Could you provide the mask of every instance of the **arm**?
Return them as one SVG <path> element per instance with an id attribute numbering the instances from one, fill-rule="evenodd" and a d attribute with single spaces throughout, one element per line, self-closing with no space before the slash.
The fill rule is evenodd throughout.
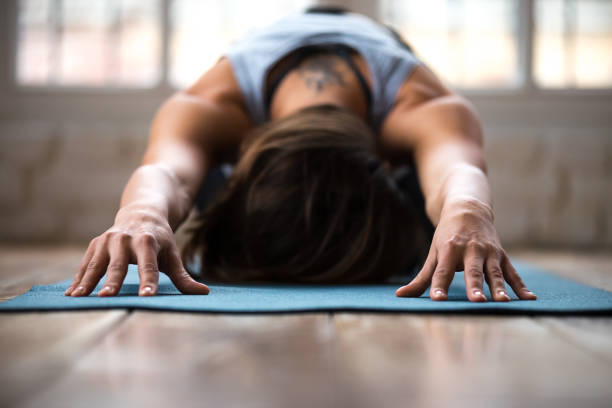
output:
<path id="1" fill-rule="evenodd" d="M 426 210 L 436 229 L 428 257 L 423 267 L 414 280 L 397 291 L 397 296 L 419 296 L 430 286 L 430 297 L 434 300 L 447 300 L 448 289 L 456 271 L 464 270 L 468 298 L 472 301 L 487 301 L 482 288 L 485 279 L 490 287 L 492 298 L 497 301 L 510 301 L 503 281 L 507 281 L 520 299 L 535 299 L 535 295 L 526 288 L 501 247 L 497 233 L 493 225 L 493 212 L 482 147 L 483 141 L 481 126 L 471 106 L 461 97 L 448 93 L 424 101 L 414 106 L 398 106 L 386 125 L 387 139 L 396 149 L 413 152 L 426 202 Z"/>
<path id="2" fill-rule="evenodd" d="M 103 276 L 108 276 L 99 296 L 112 296 L 118 293 L 125 277 L 129 263 L 137 263 L 140 277 L 139 295 L 154 295 L 157 290 L 159 271 L 166 272 L 180 292 L 194 294 L 208 294 L 208 288 L 192 279 L 184 268 L 174 238 L 173 232 L 187 216 L 208 170 L 238 145 L 238 138 L 247 124 L 243 118 L 239 105 L 220 96 L 223 92 L 214 92 L 214 86 L 206 86 L 212 74 L 208 74 L 193 87 L 186 91 L 177 93 L 166 101 L 156 114 L 151 128 L 149 143 L 141 164 L 133 173 L 122 194 L 120 206 L 113 225 L 105 232 L 91 241 L 72 284 L 65 295 L 78 296 L 88 296 Z"/>

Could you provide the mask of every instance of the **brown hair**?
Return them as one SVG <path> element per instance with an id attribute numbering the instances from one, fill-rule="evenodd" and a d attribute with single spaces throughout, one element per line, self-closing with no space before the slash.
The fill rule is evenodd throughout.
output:
<path id="1" fill-rule="evenodd" d="M 321 105 L 307 108 L 277 121 L 267 123 L 254 131 L 241 146 L 241 157 L 223 190 L 212 204 L 200 214 L 196 223 L 189 231 L 192 235 L 182 254 L 187 263 L 198 253 L 201 259 L 201 278 L 228 282 L 277 281 L 319 283 L 380 281 L 393 274 L 408 272 L 415 262 L 421 237 L 410 200 L 399 189 L 376 155 L 375 136 L 366 123 L 352 113 L 331 105 Z"/>

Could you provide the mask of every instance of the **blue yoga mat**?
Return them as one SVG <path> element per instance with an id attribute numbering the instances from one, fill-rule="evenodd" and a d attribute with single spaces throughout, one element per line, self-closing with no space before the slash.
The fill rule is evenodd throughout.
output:
<path id="1" fill-rule="evenodd" d="M 511 292 L 512 302 L 496 302 L 474 303 L 467 301 L 462 273 L 456 275 L 449 292 L 449 301 L 435 302 L 429 299 L 427 292 L 419 298 L 398 298 L 393 294 L 400 284 L 355 285 L 314 285 L 260 284 L 254 285 L 210 284 L 211 293 L 205 296 L 182 295 L 165 275 L 161 273 L 158 294 L 152 297 L 138 297 L 138 276 L 136 266 L 130 265 L 126 279 L 118 296 L 101 298 L 96 295 L 102 285 L 102 281 L 90 296 L 73 298 L 64 296 L 64 292 L 70 284 L 71 279 L 49 285 L 35 286 L 27 293 L 0 304 L 0 311 L 45 311 L 97 309 L 141 309 L 174 311 L 248 313 L 326 311 L 359 311 L 449 313 L 536 314 L 612 314 L 612 293 L 551 275 L 540 270 L 520 263 L 514 263 L 527 286 L 539 296 L 537 301 L 520 301 Z"/>

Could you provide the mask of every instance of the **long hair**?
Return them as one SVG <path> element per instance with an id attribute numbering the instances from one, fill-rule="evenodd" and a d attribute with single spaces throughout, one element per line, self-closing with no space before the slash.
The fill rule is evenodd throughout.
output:
<path id="1" fill-rule="evenodd" d="M 241 148 L 241 157 L 226 185 L 213 203 L 200 214 L 195 224 L 188 232 L 192 236 L 183 250 L 183 258 L 187 263 L 199 254 L 202 269 L 200 277 L 208 280 L 232 282 L 275 281 L 317 283 L 381 281 L 393 274 L 407 273 L 417 260 L 422 238 L 411 200 L 399 190 L 392 176 L 377 157 L 375 136 L 366 123 L 349 111 L 330 105 L 320 105 L 301 110 L 287 117 L 262 125 L 247 137 Z"/>

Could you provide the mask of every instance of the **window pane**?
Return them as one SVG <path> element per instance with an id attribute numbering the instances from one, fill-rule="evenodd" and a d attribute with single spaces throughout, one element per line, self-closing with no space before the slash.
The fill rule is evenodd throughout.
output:
<path id="1" fill-rule="evenodd" d="M 54 33 L 51 22 L 50 0 L 21 0 L 19 3 L 19 14 L 18 18 L 19 34 L 19 40 L 17 52 L 17 79 L 18 83 L 36 84 L 43 84 L 50 80 L 50 61 L 52 60 L 51 45 Z"/>
<path id="2" fill-rule="evenodd" d="M 227 0 L 223 1 L 213 0 L 173 0 L 171 12 L 172 31 L 170 53 L 170 81 L 174 86 L 183 87 L 192 83 L 218 60 L 230 43 L 244 36 L 249 30 L 266 25 L 292 12 L 298 12 L 313 4 L 315 0 L 263 0 L 257 1 Z"/>
<path id="3" fill-rule="evenodd" d="M 105 86 L 149 87 L 159 81 L 160 40 L 159 17 L 161 0 L 19 0 L 19 32 L 17 66 L 17 82 L 24 85 Z"/>
<path id="4" fill-rule="evenodd" d="M 383 22 L 392 26 L 413 46 L 418 56 L 445 80 L 455 86 L 470 88 L 510 88 L 518 85 L 518 47 L 517 42 L 518 0 L 382 0 L 380 5 Z"/>
<path id="5" fill-rule="evenodd" d="M 538 84 L 544 87 L 570 87 L 587 88 L 612 86 L 612 1 L 602 0 L 537 0 L 535 11 L 536 24 L 534 49 L 535 79 Z"/>

